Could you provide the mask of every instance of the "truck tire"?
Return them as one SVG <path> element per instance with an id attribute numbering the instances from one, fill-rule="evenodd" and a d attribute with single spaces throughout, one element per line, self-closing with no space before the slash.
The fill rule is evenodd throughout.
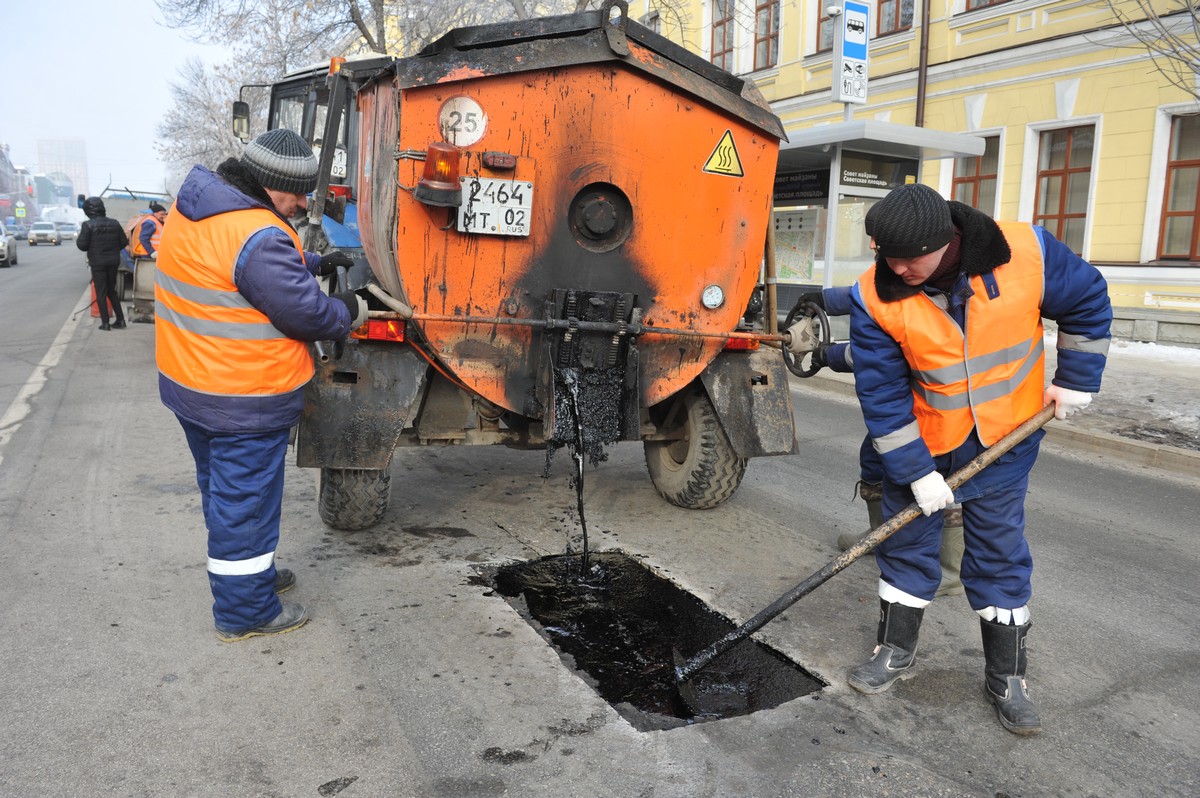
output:
<path id="1" fill-rule="evenodd" d="M 700 387 L 694 386 L 672 401 L 683 404 L 677 409 L 672 428 L 682 428 L 684 439 L 669 441 L 645 441 L 644 454 L 651 479 L 658 493 L 670 503 L 688 509 L 710 509 L 719 505 L 732 496 L 740 486 L 748 461 L 737 456 L 721 427 L 710 399 Z"/>
<path id="2" fill-rule="evenodd" d="M 388 507 L 390 490 L 390 472 L 386 470 L 374 470 L 321 468 L 319 499 L 319 513 L 324 523 L 333 528 L 344 530 L 361 530 L 377 524 L 383 517 Z"/>

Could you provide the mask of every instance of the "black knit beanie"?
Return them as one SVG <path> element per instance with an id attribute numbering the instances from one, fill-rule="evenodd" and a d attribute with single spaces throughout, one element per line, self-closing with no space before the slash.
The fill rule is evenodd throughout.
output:
<path id="1" fill-rule="evenodd" d="M 874 223 L 877 213 L 877 208 L 879 203 L 875 203 L 868 209 L 863 220 L 865 233 L 869 238 L 873 237 Z"/>
<path id="2" fill-rule="evenodd" d="M 264 188 L 296 194 L 306 194 L 313 191 L 317 185 L 318 162 L 308 144 L 296 133 L 287 129 L 275 129 L 261 134 L 248 145 L 240 160 L 245 169 L 258 180 Z"/>
<path id="3" fill-rule="evenodd" d="M 884 257 L 915 258 L 937 250 L 949 243 L 955 232 L 948 204 L 934 189 L 919 183 L 902 185 L 893 190 L 872 208 L 871 231 L 876 243 L 878 254 Z"/>

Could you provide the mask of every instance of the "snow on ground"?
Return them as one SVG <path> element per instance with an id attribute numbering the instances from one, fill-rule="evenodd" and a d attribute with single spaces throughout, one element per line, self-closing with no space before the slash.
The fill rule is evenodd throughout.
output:
<path id="1" fill-rule="evenodd" d="M 1113 340 L 1101 388 L 1089 408 L 1063 423 L 1072 427 L 1105 432 L 1143 441 L 1200 450 L 1200 349 L 1120 340 Z M 1056 333 L 1046 333 L 1047 377 L 1054 375 Z"/>

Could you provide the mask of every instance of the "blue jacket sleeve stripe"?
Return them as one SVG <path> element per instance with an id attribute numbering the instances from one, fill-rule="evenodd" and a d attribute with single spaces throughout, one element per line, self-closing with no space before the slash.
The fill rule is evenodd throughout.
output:
<path id="1" fill-rule="evenodd" d="M 1035 227 L 1044 252 L 1044 293 L 1041 311 L 1043 317 L 1056 322 L 1059 330 L 1058 361 L 1053 383 L 1073 390 L 1092 393 L 1099 390 L 1109 342 L 1112 314 L 1106 282 L 1095 267 L 1085 261 L 1043 228 Z"/>

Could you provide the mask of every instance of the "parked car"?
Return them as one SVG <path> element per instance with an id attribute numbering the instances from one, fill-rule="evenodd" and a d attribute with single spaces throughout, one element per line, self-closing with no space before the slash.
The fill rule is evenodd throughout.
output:
<path id="1" fill-rule="evenodd" d="M 17 237 L 0 221 L 0 267 L 6 267 L 17 264 Z"/>
<path id="2" fill-rule="evenodd" d="M 63 240 L 54 222 L 35 222 L 30 229 L 28 237 L 28 242 L 31 246 L 35 246 L 39 243 L 52 243 L 59 246 Z"/>
<path id="3" fill-rule="evenodd" d="M 62 240 L 74 240 L 77 234 L 79 229 L 77 224 L 72 222 L 56 222 L 55 226 L 58 230 Z"/>

